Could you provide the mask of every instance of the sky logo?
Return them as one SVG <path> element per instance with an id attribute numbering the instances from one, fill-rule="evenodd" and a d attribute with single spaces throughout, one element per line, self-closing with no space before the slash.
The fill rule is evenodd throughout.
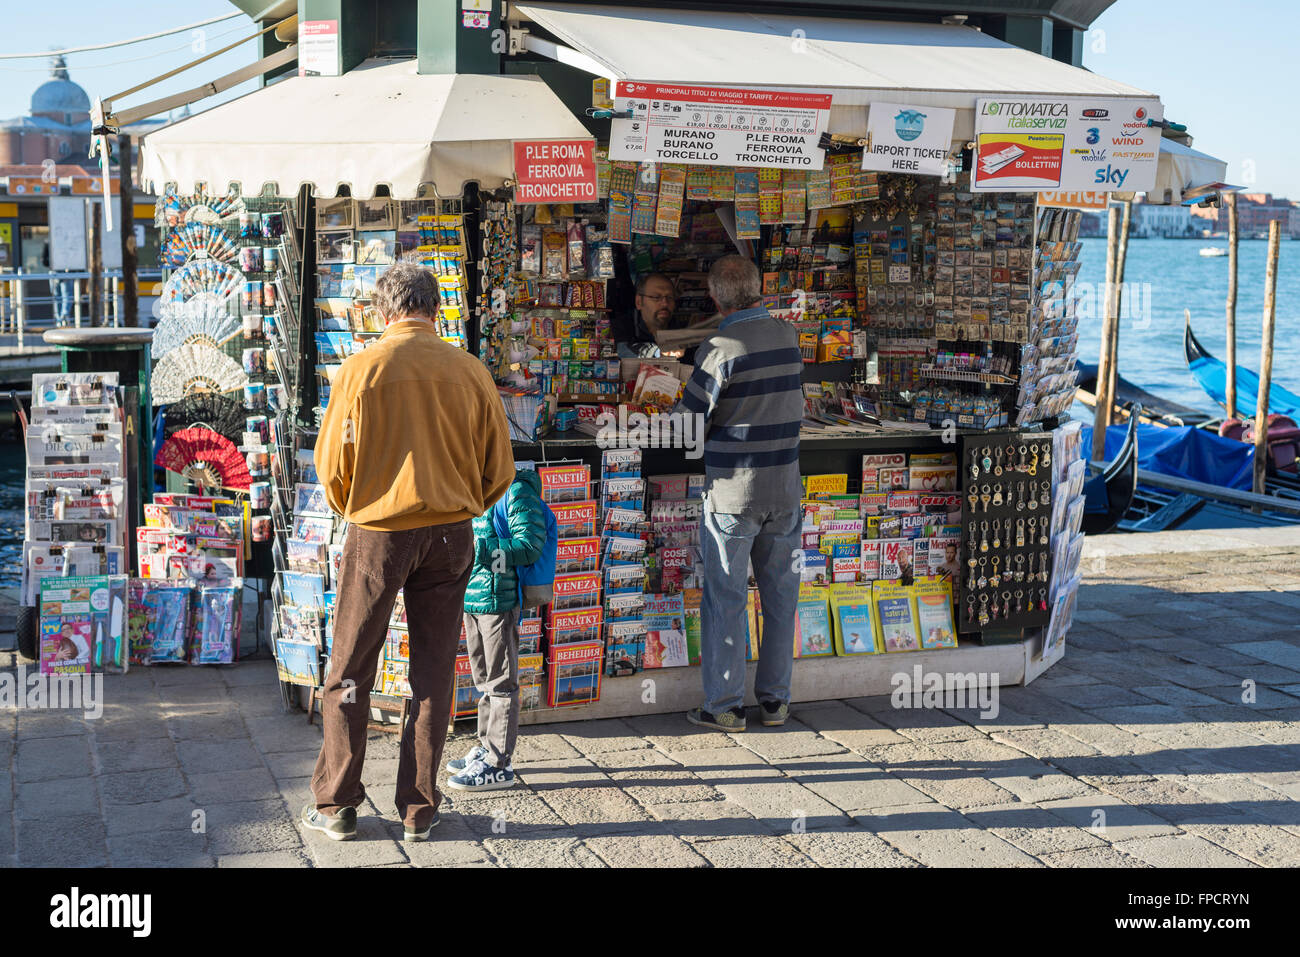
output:
<path id="1" fill-rule="evenodd" d="M 1129 170 L 1114 167 L 1109 164 L 1103 169 L 1097 169 L 1095 176 L 1095 183 L 1099 185 L 1109 186 L 1113 184 L 1114 189 L 1121 189 L 1127 177 Z"/>

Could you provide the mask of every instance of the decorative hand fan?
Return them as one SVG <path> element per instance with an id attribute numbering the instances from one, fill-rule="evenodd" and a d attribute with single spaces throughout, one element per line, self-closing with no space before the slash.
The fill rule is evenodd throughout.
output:
<path id="1" fill-rule="evenodd" d="M 163 254 L 164 263 L 169 266 L 179 266 L 193 258 L 210 258 L 223 262 L 233 262 L 238 255 L 238 248 L 228 234 L 218 226 L 192 222 L 180 225 L 169 232 Z"/>
<path id="2" fill-rule="evenodd" d="M 154 464 L 167 470 L 184 475 L 189 480 L 205 486 L 247 490 L 251 480 L 244 457 L 230 440 L 206 428 L 190 428 L 179 431 L 167 438 L 155 458 Z"/>
<path id="3" fill-rule="evenodd" d="M 218 348 L 241 333 L 242 326 L 239 320 L 231 316 L 219 316 L 204 318 L 187 315 L 168 315 L 161 319 L 155 328 L 151 348 L 151 354 L 155 360 L 184 344 L 203 344 Z"/>
<path id="4" fill-rule="evenodd" d="M 166 408 L 163 420 L 163 431 L 168 437 L 182 430 L 198 426 L 203 426 L 234 442 L 238 442 L 242 437 L 245 425 L 245 415 L 243 407 L 238 401 L 219 393 L 199 392 L 187 396 Z"/>
<path id="5" fill-rule="evenodd" d="M 163 355 L 154 366 L 151 381 L 152 400 L 155 405 L 170 404 L 179 401 L 192 392 L 232 392 L 242 390 L 248 382 L 247 376 L 237 361 L 217 349 L 201 344 L 186 344 Z"/>
<path id="6" fill-rule="evenodd" d="M 244 275 L 232 266 L 209 259 L 190 261 L 173 271 L 162 290 L 159 309 L 161 316 L 186 316 L 204 318 L 238 315 L 239 296 L 244 284 Z"/>
<path id="7" fill-rule="evenodd" d="M 194 222 L 211 225 L 226 219 L 237 217 L 246 210 L 242 199 L 236 194 L 213 195 L 201 188 L 194 195 L 180 195 L 169 189 L 164 197 L 164 220 L 168 226 L 173 228 L 181 223 Z"/>

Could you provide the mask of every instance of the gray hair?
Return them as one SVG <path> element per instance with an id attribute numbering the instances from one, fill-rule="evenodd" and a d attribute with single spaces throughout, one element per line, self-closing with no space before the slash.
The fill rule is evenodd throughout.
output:
<path id="1" fill-rule="evenodd" d="M 386 320 L 395 320 L 407 317 L 437 318 L 441 301 L 437 279 L 430 269 L 411 263 L 400 263 L 391 266 L 381 274 L 375 285 L 372 302 L 382 318 Z"/>
<path id="2" fill-rule="evenodd" d="M 761 277 L 758 269 L 754 263 L 739 255 L 733 254 L 722 257 L 713 264 L 708 275 L 708 290 L 722 312 L 729 313 L 752 306 L 761 296 Z"/>

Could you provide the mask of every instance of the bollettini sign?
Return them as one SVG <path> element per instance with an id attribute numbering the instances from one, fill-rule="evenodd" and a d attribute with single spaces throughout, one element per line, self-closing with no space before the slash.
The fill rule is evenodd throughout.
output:
<path id="1" fill-rule="evenodd" d="M 546 140 L 518 141 L 514 143 L 514 165 L 516 177 L 515 201 L 520 204 L 588 203 L 597 201 L 596 170 L 594 156 L 594 140 Z"/>

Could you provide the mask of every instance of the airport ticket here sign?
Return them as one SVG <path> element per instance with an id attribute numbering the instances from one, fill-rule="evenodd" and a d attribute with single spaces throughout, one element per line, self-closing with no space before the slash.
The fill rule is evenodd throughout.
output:
<path id="1" fill-rule="evenodd" d="M 946 173 L 947 159 L 952 143 L 952 132 L 956 113 L 954 109 L 934 107 L 915 107 L 892 103 L 875 102 L 869 107 L 868 124 L 869 146 L 863 150 L 862 170 L 940 176 Z"/>
<path id="2" fill-rule="evenodd" d="M 823 94 L 622 81 L 617 82 L 614 100 L 616 112 L 630 112 L 630 117 L 613 119 L 609 154 L 611 159 L 747 167 L 773 167 L 821 171 L 826 153 L 817 144 L 827 128 L 832 96 Z"/>
<path id="3" fill-rule="evenodd" d="M 597 182 L 593 140 L 548 140 L 518 141 L 514 143 L 514 166 L 516 177 L 515 202 L 521 204 L 588 203 L 597 201 Z"/>
<path id="4" fill-rule="evenodd" d="M 1101 99 L 1030 97 L 978 98 L 975 119 L 975 151 L 972 189 L 978 191 L 1027 190 L 1125 192 L 1151 190 L 1155 186 L 1161 130 L 1147 121 L 1163 119 L 1163 108 L 1157 99 Z"/>

